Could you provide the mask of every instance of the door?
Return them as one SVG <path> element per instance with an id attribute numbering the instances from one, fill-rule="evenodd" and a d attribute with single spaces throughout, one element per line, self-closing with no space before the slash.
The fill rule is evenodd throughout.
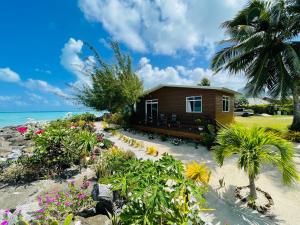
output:
<path id="1" fill-rule="evenodd" d="M 151 122 L 151 123 L 155 121 L 157 121 L 158 117 L 158 100 L 156 99 L 152 99 L 154 100 L 146 100 L 145 105 L 145 118 L 147 122 Z"/>

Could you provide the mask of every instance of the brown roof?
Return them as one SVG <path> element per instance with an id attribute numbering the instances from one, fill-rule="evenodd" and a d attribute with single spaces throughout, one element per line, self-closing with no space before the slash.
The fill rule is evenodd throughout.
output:
<path id="1" fill-rule="evenodd" d="M 230 89 L 222 87 L 203 86 L 199 86 L 185 85 L 163 85 L 163 84 L 152 88 L 145 91 L 144 94 L 148 94 L 164 87 L 184 88 L 200 89 L 205 90 L 215 90 L 224 92 L 229 93 L 236 95 L 240 94 L 240 93 Z"/>

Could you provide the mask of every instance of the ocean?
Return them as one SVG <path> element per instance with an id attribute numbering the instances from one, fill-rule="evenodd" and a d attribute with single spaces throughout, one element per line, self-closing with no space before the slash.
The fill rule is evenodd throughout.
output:
<path id="1" fill-rule="evenodd" d="M 96 116 L 100 116 L 104 113 L 103 112 L 89 111 L 78 111 L 74 112 L 68 111 L 45 111 L 41 112 L 0 112 L 0 127 L 3 127 L 13 125 L 21 125 L 25 123 L 31 119 L 38 121 L 48 121 L 63 118 L 69 113 L 74 114 L 81 114 L 87 112 L 95 114 Z"/>

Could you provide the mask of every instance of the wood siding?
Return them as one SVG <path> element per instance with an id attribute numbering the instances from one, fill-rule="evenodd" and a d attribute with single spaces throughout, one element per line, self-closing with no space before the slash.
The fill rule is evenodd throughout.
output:
<path id="1" fill-rule="evenodd" d="M 201 89 L 193 88 L 163 87 L 150 93 L 142 98 L 138 104 L 136 110 L 137 114 L 140 118 L 144 118 L 145 112 L 145 100 L 158 99 L 158 114 L 175 114 L 182 117 L 181 119 L 183 123 L 194 123 L 196 118 L 207 117 L 213 119 L 226 124 L 233 120 L 233 94 L 223 93 L 221 91 L 215 90 Z M 190 96 L 202 96 L 202 113 L 186 113 L 186 97 Z M 222 95 L 230 96 L 230 112 L 222 112 Z"/>

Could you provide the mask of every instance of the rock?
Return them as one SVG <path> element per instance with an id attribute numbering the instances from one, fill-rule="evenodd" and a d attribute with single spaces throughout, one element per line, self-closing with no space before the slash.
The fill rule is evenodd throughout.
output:
<path id="1" fill-rule="evenodd" d="M 96 209 L 94 208 L 90 208 L 92 209 L 86 209 L 78 213 L 78 216 L 86 218 L 96 216 L 97 214 Z"/>
<path id="2" fill-rule="evenodd" d="M 247 202 L 247 198 L 242 198 L 241 201 L 243 202 Z"/>
<path id="3" fill-rule="evenodd" d="M 89 225 L 112 225 L 112 223 L 111 221 L 107 216 L 103 215 L 97 215 L 95 216 L 87 218 L 79 217 L 78 216 L 78 220 L 77 218 L 74 224 Z M 80 221 L 80 223 L 75 223 L 78 221 Z"/>
<path id="4" fill-rule="evenodd" d="M 107 185 L 96 183 L 93 188 L 92 193 L 93 200 L 98 202 L 96 205 L 96 210 L 97 214 L 108 215 L 108 213 L 113 214 L 114 212 L 114 207 L 113 200 L 114 200 L 113 196 L 113 192 L 111 189 L 111 185 Z"/>

